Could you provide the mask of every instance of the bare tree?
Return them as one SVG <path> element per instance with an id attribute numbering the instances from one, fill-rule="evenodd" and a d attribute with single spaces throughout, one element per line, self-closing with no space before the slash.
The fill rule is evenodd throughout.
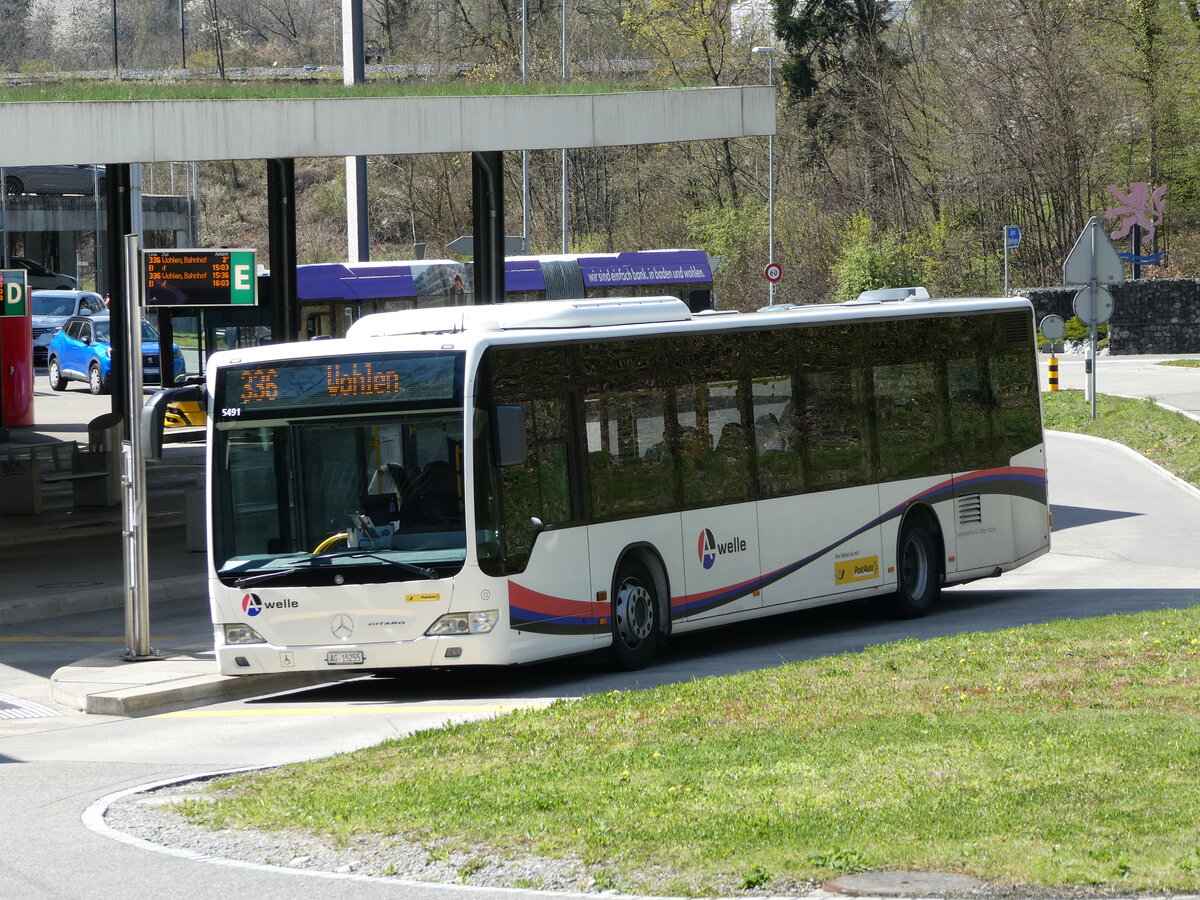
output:
<path id="1" fill-rule="evenodd" d="M 0 67 L 14 72 L 25 58 L 26 24 L 29 12 L 29 0 L 0 0 L 0 22 L 6 23 L 0 30 Z"/>

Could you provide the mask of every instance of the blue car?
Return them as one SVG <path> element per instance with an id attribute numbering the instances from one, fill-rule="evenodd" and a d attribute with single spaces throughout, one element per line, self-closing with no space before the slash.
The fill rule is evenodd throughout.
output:
<path id="1" fill-rule="evenodd" d="M 63 391 L 71 380 L 86 382 L 91 393 L 95 395 L 109 392 L 112 366 L 111 355 L 110 320 L 108 315 L 74 316 L 68 319 L 54 335 L 48 349 L 48 377 L 51 388 L 56 391 Z M 142 321 L 143 382 L 147 384 L 158 384 L 160 377 L 158 333 L 149 323 Z M 183 354 L 178 345 L 173 345 L 174 375 L 170 383 L 183 376 L 185 369 Z"/>

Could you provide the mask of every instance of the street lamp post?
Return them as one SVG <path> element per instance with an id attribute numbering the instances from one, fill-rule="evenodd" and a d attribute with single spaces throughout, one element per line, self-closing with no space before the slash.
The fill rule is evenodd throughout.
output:
<path id="1" fill-rule="evenodd" d="M 527 254 L 531 253 L 530 190 L 529 169 L 529 150 L 522 150 L 522 208 L 523 214 L 522 237 L 522 253 Z M 528 0 L 522 0 L 521 76 L 522 84 L 526 85 L 528 81 Z"/>
<path id="2" fill-rule="evenodd" d="M 120 79 L 119 56 L 119 20 L 118 15 L 117 0 L 112 0 L 112 14 L 113 48 L 114 78 Z"/>
<path id="3" fill-rule="evenodd" d="M 768 263 L 772 265 L 775 261 L 774 213 L 774 133 L 769 134 L 768 157 L 769 172 L 768 177 L 768 218 L 769 236 Z M 752 54 L 765 54 L 767 58 L 768 85 L 774 87 L 773 67 L 775 55 L 775 48 L 770 46 L 759 46 L 752 48 Z M 772 279 L 769 283 L 769 304 L 774 306 L 776 299 L 776 282 Z"/>
<path id="4" fill-rule="evenodd" d="M 564 147 L 561 152 L 562 184 L 562 247 L 561 252 L 566 255 L 569 251 L 569 165 L 568 150 Z M 568 11 L 567 0 L 562 0 L 562 24 L 561 57 L 562 68 L 561 77 L 564 85 L 568 81 L 567 35 L 567 17 Z"/>

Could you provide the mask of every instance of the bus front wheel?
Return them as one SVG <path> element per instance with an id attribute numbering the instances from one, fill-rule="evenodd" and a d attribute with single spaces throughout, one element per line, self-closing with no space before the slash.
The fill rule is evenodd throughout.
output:
<path id="1" fill-rule="evenodd" d="M 612 600 L 612 626 L 613 638 L 610 653 L 613 664 L 622 669 L 630 670 L 646 667 L 654 657 L 661 629 L 658 591 L 653 576 L 645 564 L 636 559 L 626 559 L 621 563 L 614 581 Z"/>
<path id="2" fill-rule="evenodd" d="M 902 527 L 898 543 L 898 585 L 891 604 L 894 614 L 902 618 L 915 618 L 925 615 L 935 603 L 940 590 L 938 542 L 928 524 L 921 518 L 909 516 Z"/>

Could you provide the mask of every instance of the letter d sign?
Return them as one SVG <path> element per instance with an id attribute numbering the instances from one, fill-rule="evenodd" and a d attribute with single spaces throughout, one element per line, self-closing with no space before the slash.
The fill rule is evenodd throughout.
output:
<path id="1" fill-rule="evenodd" d="M 3 288 L 3 307 L 0 314 L 14 316 L 26 316 L 26 297 L 25 274 L 24 270 L 2 270 L 0 274 L 0 284 Z"/>

